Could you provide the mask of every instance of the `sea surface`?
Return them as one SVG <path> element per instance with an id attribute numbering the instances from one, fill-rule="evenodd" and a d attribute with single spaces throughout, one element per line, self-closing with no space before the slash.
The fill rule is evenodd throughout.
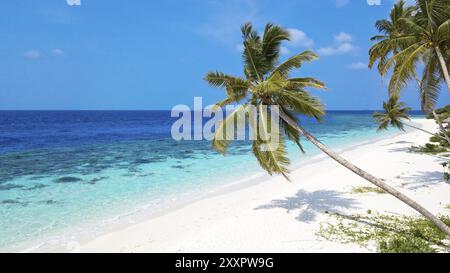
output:
<path id="1" fill-rule="evenodd" d="M 0 251 L 37 251 L 54 247 L 70 250 L 81 238 L 99 234 L 118 223 L 134 223 L 133 215 L 145 215 L 155 213 L 181 201 L 200 197 L 237 181 L 263 174 L 252 154 L 250 144 L 244 141 L 234 143 L 226 157 L 214 152 L 209 141 L 176 141 L 171 138 L 170 129 L 176 119 L 170 117 L 170 111 L 0 111 Z M 378 137 L 399 133 L 394 130 L 377 133 L 370 111 L 330 111 L 321 123 L 308 118 L 301 117 L 301 124 L 323 142 L 333 148 L 340 149 Z M 306 154 L 302 154 L 295 145 L 289 144 L 289 153 L 294 165 L 299 165 L 320 152 L 303 139 Z"/>

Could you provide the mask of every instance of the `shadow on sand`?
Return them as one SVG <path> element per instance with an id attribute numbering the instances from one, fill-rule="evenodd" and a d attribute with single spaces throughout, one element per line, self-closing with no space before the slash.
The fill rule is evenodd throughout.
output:
<path id="1" fill-rule="evenodd" d="M 407 183 L 404 188 L 413 189 L 411 190 L 432 186 L 441 183 L 446 183 L 443 177 L 444 176 L 443 172 L 437 171 L 433 171 L 431 172 L 418 172 L 411 175 L 400 177 Z"/>
<path id="2" fill-rule="evenodd" d="M 413 142 L 407 141 L 396 141 L 398 142 L 394 142 L 382 145 L 383 146 L 389 146 L 397 144 L 414 144 Z"/>
<path id="3" fill-rule="evenodd" d="M 307 192 L 303 190 L 299 190 L 295 195 L 281 199 L 272 200 L 269 204 L 262 205 L 255 208 L 254 210 L 279 208 L 286 209 L 289 214 L 292 210 L 301 209 L 300 213 L 296 218 L 298 221 L 305 222 L 313 221 L 316 217 L 317 213 L 330 212 L 339 212 L 340 209 L 344 209 L 357 208 L 355 199 L 342 197 L 342 196 L 339 192 L 326 190 L 320 190 L 312 192 Z"/>

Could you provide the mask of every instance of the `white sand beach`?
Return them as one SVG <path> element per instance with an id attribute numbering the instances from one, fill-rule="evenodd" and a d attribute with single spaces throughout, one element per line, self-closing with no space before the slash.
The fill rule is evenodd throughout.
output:
<path id="1" fill-rule="evenodd" d="M 387 194 L 368 193 L 362 194 L 352 193 L 353 187 L 372 185 L 323 155 L 323 159 L 314 161 L 291 172 L 291 184 L 278 176 L 246 186 L 238 187 L 186 205 L 153 218 L 101 236 L 81 245 L 77 251 L 88 252 L 264 252 L 374 252 L 375 248 L 363 248 L 357 245 L 328 241 L 315 235 L 321 224 L 335 219 L 325 211 L 347 214 L 365 213 L 369 209 L 374 212 L 407 215 L 415 215 L 414 211 L 397 199 Z M 429 135 L 416 129 L 385 139 L 362 145 L 346 151 L 341 154 L 353 163 L 385 181 L 419 202 L 432 212 L 449 215 L 450 211 L 444 207 L 450 203 L 450 184 L 444 182 L 443 176 L 442 160 L 434 156 L 408 152 L 410 145 L 422 145 L 427 142 Z M 414 123 L 427 130 L 436 131 L 437 127 L 433 120 L 413 119 Z"/>

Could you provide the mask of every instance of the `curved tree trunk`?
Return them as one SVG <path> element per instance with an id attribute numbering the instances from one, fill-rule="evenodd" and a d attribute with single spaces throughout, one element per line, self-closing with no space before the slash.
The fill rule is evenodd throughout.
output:
<path id="1" fill-rule="evenodd" d="M 443 137 L 439 135 L 426 130 L 409 124 L 403 123 L 403 125 L 416 129 L 431 135 L 434 136 L 435 136 L 447 141 L 450 145 L 450 140 L 448 139 L 448 135 L 447 137 Z"/>
<path id="2" fill-rule="evenodd" d="M 421 128 L 417 127 L 416 126 L 404 123 L 402 123 L 402 124 L 411 128 L 416 129 L 431 135 L 433 136 L 437 136 L 437 135 L 431 132 Z"/>
<path id="3" fill-rule="evenodd" d="M 435 50 L 436 52 L 441 66 L 444 77 L 445 80 L 448 88 L 449 93 L 450 91 L 450 78 L 449 71 L 444 58 L 440 49 L 437 45 L 435 48 Z"/>
<path id="4" fill-rule="evenodd" d="M 446 129 L 443 127 L 442 122 L 441 122 L 439 117 L 433 109 L 432 113 L 434 117 L 434 118 L 438 124 L 440 128 L 440 129 L 444 135 L 445 138 L 450 145 L 450 138 L 448 134 Z"/>
<path id="5" fill-rule="evenodd" d="M 450 227 L 448 226 L 426 209 L 419 204 L 408 197 L 394 188 L 385 183 L 381 180 L 377 178 L 356 166 L 351 163 L 336 153 L 329 149 L 323 144 L 313 136 L 291 119 L 284 113 L 280 111 L 280 117 L 288 123 L 292 127 L 296 129 L 299 133 L 303 135 L 312 143 L 322 151 L 340 164 L 359 176 L 363 178 L 397 198 L 399 199 L 420 213 L 425 217 L 431 221 L 441 230 L 448 236 L 450 237 Z"/>

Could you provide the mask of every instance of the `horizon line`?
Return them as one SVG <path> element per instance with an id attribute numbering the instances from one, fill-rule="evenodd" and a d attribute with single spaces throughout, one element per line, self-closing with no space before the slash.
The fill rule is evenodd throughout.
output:
<path id="1" fill-rule="evenodd" d="M 104 111 L 118 111 L 116 112 L 124 111 L 122 112 L 138 111 L 142 112 L 147 111 L 173 111 L 170 109 L 0 109 L 0 112 L 13 111 L 81 111 L 79 112 L 84 111 L 86 112 L 91 111 L 99 111 L 97 112 Z M 328 110 L 325 110 L 325 112 L 334 111 L 383 111 L 383 109 L 332 109 Z M 423 112 L 422 110 L 418 109 L 413 109 L 410 111 Z"/>

